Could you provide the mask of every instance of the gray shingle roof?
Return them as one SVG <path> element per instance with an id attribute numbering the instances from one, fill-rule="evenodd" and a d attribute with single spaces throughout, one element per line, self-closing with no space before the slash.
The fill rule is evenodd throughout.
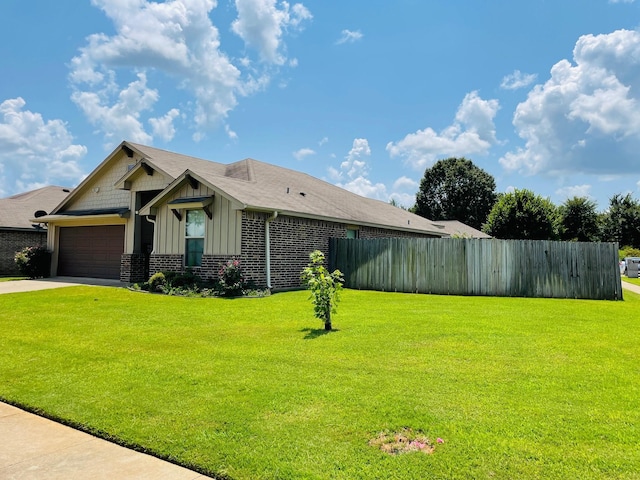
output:
<path id="1" fill-rule="evenodd" d="M 483 232 L 463 223 L 456 220 L 443 220 L 441 221 L 433 221 L 438 224 L 444 225 L 445 229 L 449 235 L 454 236 L 473 238 L 492 238 L 491 236 Z"/>
<path id="2" fill-rule="evenodd" d="M 178 154 L 138 144 L 127 142 L 129 146 L 144 156 L 149 163 L 175 178 L 188 170 L 242 204 L 248 210 L 276 211 L 285 214 L 323 219 L 358 225 L 366 225 L 447 236 L 446 227 L 384 202 L 360 196 L 307 174 L 252 159 L 247 159 L 227 165 Z"/>
<path id="3" fill-rule="evenodd" d="M 49 213 L 69 195 L 70 189 L 58 186 L 49 186 L 0 199 L 0 228 L 10 228 L 33 229 L 32 224 L 29 219 L 34 217 L 34 213 L 39 210 Z"/>

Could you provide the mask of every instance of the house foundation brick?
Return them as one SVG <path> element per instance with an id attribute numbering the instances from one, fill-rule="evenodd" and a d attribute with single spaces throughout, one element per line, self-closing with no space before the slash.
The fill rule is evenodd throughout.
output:
<path id="1" fill-rule="evenodd" d="M 174 254 L 170 255 L 151 254 L 149 261 L 149 277 L 156 273 L 170 271 L 179 272 L 183 270 L 183 255 Z"/>
<path id="2" fill-rule="evenodd" d="M 138 253 L 131 254 L 123 254 L 121 257 L 120 281 L 128 283 L 141 282 L 148 280 L 149 274 L 145 255 Z"/>

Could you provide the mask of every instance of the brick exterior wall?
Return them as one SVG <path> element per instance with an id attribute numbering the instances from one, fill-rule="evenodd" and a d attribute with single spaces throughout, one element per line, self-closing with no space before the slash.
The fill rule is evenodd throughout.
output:
<path id="1" fill-rule="evenodd" d="M 346 225 L 337 223 L 315 220 L 293 217 L 278 217 L 271 225 L 271 267 L 272 286 L 277 289 L 284 288 L 297 288 L 302 286 L 300 276 L 302 269 L 309 263 L 309 254 L 315 250 L 320 250 L 328 257 L 329 238 L 346 238 Z"/>
<path id="2" fill-rule="evenodd" d="M 258 286 L 263 287 L 267 286 L 266 269 L 265 240 L 265 221 L 270 215 L 265 213 L 247 212 L 242 211 L 242 220 L 241 253 L 240 259 L 242 268 L 246 278 L 253 280 Z"/>
<path id="3" fill-rule="evenodd" d="M 0 275 L 8 276 L 9 275 L 19 275 L 19 272 L 15 264 L 14 259 L 15 253 L 27 246 L 42 245 L 46 245 L 47 234 L 46 230 L 36 231 L 0 230 Z"/>
<path id="4" fill-rule="evenodd" d="M 148 280 L 149 274 L 145 255 L 138 253 L 131 254 L 123 254 L 121 257 L 120 281 L 128 283 L 141 282 Z"/>
<path id="5" fill-rule="evenodd" d="M 179 272 L 183 270 L 183 255 L 169 255 L 151 254 L 149 264 L 149 276 L 161 271 L 172 271 Z"/>
<path id="6" fill-rule="evenodd" d="M 276 290 L 301 287 L 300 274 L 309 261 L 309 254 L 316 249 L 328 256 L 329 238 L 347 238 L 347 225 L 339 223 L 295 217 L 279 216 L 270 223 L 271 280 L 272 288 Z M 196 267 L 192 270 L 202 278 L 213 279 L 217 278 L 220 266 L 230 259 L 239 259 L 246 278 L 254 281 L 257 286 L 265 287 L 267 283 L 265 245 L 265 223 L 270 214 L 254 212 L 243 212 L 242 223 L 241 255 L 203 255 L 201 267 Z M 159 271 L 183 271 L 183 255 L 160 255 L 152 254 L 150 262 L 149 275 Z M 384 229 L 368 227 L 359 227 L 359 238 L 424 237 L 432 236 Z"/>
<path id="7" fill-rule="evenodd" d="M 397 231 L 378 228 L 368 227 L 360 227 L 359 234 L 360 239 L 392 238 L 438 238 L 434 235 L 422 234 L 418 234 L 410 232 Z"/>

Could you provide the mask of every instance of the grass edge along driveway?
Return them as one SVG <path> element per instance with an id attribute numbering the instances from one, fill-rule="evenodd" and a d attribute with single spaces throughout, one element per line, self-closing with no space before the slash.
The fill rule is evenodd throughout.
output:
<path id="1" fill-rule="evenodd" d="M 640 391 L 638 310 L 640 297 L 625 291 L 625 302 L 413 295 L 346 290 L 334 321 L 335 332 L 324 334 L 320 323 L 313 317 L 307 292 L 288 292 L 261 299 L 193 299 L 147 295 L 113 288 L 71 287 L 65 289 L 4 295 L 0 299 L 0 397 L 209 474 L 233 479 L 288 478 L 640 478 Z M 392 434 L 408 427 L 430 439 L 436 447 L 432 454 L 417 452 L 392 456 L 368 444 L 382 432 Z"/>

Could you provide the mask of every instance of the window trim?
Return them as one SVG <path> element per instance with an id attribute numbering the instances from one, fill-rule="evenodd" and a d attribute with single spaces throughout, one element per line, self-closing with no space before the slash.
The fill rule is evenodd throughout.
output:
<path id="1" fill-rule="evenodd" d="M 346 238 L 349 239 L 359 239 L 359 228 L 353 227 L 347 227 L 346 232 Z M 349 236 L 351 231 L 353 236 Z"/>
<path id="2" fill-rule="evenodd" d="M 185 221 L 184 232 L 185 248 L 184 261 L 185 267 L 200 267 L 202 264 L 202 257 L 204 254 L 206 234 L 206 219 L 204 210 L 200 207 L 195 209 L 191 209 L 185 210 Z M 189 235 L 189 212 L 200 212 L 202 215 L 202 235 Z M 189 245 L 191 240 L 202 240 L 202 247 L 201 252 L 195 252 L 196 255 L 199 253 L 199 260 L 197 257 L 193 263 L 190 263 L 190 256 Z"/>

